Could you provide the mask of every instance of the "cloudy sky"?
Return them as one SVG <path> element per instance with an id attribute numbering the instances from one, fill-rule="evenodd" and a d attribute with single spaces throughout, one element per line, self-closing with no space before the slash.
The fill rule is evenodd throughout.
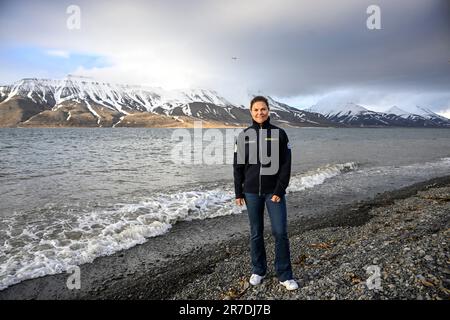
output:
<path id="1" fill-rule="evenodd" d="M 82 75 L 110 82 L 177 88 L 202 87 L 216 90 L 234 102 L 245 103 L 248 93 L 258 93 L 272 96 L 295 107 L 306 108 L 314 104 L 338 104 L 352 101 L 376 111 L 382 111 L 394 105 L 407 110 L 416 105 L 425 106 L 450 118 L 450 0 L 319 0 L 311 1 L 289 0 L 264 0 L 94 1 L 47 1 L 1 0 L 0 7 L 0 84 L 8 84 L 25 77 L 62 78 L 68 74 Z M 380 29 L 371 30 L 367 26 L 367 20 L 373 22 L 373 11 L 367 12 L 368 7 L 374 4 L 380 8 Z M 79 30 L 67 27 L 76 25 L 74 11 L 68 10 L 70 5 L 76 5 L 80 10 Z"/>

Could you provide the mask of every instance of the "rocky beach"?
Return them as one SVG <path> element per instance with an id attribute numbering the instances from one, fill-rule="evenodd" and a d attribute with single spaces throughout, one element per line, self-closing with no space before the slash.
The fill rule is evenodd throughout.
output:
<path id="1" fill-rule="evenodd" d="M 289 293 L 277 281 L 273 268 L 261 285 L 253 287 L 248 284 L 248 255 L 240 252 L 217 264 L 211 274 L 203 275 L 172 296 L 173 299 L 307 299 L 349 299 L 353 300 L 368 299 L 432 299 L 441 300 L 450 298 L 450 272 L 449 268 L 450 258 L 449 252 L 450 182 L 443 183 L 430 183 L 419 189 L 417 193 L 404 198 L 383 202 L 383 197 L 379 198 L 380 202 L 369 207 L 367 213 L 368 220 L 361 225 L 321 228 L 304 232 L 294 225 L 291 232 L 291 248 L 294 274 L 299 283 L 299 289 Z M 269 234 L 267 249 L 269 260 L 273 262 L 273 242 Z M 375 272 L 379 272 L 379 286 L 374 285 Z"/>

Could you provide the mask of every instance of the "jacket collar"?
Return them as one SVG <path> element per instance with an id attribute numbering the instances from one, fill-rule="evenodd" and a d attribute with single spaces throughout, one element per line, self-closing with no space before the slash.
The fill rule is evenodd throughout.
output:
<path id="1" fill-rule="evenodd" d="M 261 128 L 266 129 L 270 127 L 270 116 L 269 116 L 266 121 L 263 122 L 262 125 L 261 125 L 254 120 L 252 118 L 252 124 L 253 122 L 252 127 L 253 127 L 257 129 Z"/>

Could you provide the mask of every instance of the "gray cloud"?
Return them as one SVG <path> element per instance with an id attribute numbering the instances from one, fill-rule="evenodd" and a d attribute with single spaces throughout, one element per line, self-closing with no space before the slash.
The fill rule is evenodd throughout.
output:
<path id="1" fill-rule="evenodd" d="M 77 71 L 108 80 L 138 83 L 183 85 L 213 88 L 226 94 L 234 94 L 237 101 L 249 91 L 273 95 L 299 106 L 321 99 L 348 99 L 380 109 L 396 104 L 404 108 L 420 103 L 436 110 L 450 109 L 450 2 L 445 0 L 413 0 L 395 1 L 379 0 L 313 1 L 235 1 L 111 1 L 80 2 L 82 13 L 82 31 L 70 34 L 65 28 L 65 9 L 71 2 L 29 1 L 9 2 L 0 9 L 0 35 L 4 44 L 25 43 L 52 49 L 95 53 L 110 57 L 114 67 Z M 375 3 L 381 7 L 381 30 L 367 30 L 366 25 L 366 7 Z"/>

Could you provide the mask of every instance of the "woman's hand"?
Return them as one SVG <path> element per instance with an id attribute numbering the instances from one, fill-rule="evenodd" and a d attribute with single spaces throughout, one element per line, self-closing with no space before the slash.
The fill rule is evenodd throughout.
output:
<path id="1" fill-rule="evenodd" d="M 281 198 L 279 196 L 275 195 L 273 195 L 271 199 L 272 202 L 280 202 Z"/>
<path id="2" fill-rule="evenodd" d="M 236 204 L 239 206 L 243 206 L 245 203 L 245 199 L 243 198 L 237 198 L 236 200 Z"/>

